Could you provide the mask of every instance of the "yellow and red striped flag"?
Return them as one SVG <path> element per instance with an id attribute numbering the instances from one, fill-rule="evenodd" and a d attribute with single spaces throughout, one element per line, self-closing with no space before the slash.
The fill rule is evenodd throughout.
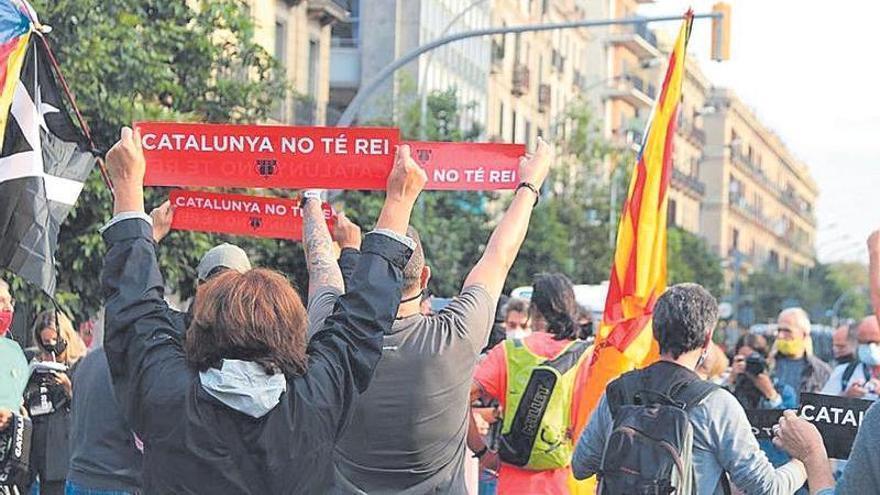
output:
<path id="1" fill-rule="evenodd" d="M 671 54 L 659 99 L 655 105 L 649 128 L 630 182 L 628 196 L 624 205 L 618 231 L 616 250 L 611 271 L 607 301 L 591 361 L 584 399 L 575 422 L 575 438 L 579 437 L 608 383 L 626 371 L 649 364 L 658 358 L 658 349 L 653 337 L 650 322 L 655 302 L 666 289 L 667 269 L 667 195 L 673 164 L 673 144 L 685 70 L 686 50 L 693 20 L 693 12 L 688 10 Z"/>

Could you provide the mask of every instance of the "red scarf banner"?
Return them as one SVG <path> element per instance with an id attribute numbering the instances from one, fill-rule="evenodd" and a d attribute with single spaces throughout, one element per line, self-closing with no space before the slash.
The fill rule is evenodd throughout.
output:
<path id="1" fill-rule="evenodd" d="M 395 148 L 399 143 L 399 130 L 391 128 L 344 128 L 142 122 L 134 124 L 140 130 L 147 165 L 145 186 L 273 188 L 301 189 L 314 188 L 345 190 L 383 190 L 393 163 Z M 409 142 L 414 158 L 427 169 L 429 179 L 426 190 L 491 190 L 514 189 L 518 182 L 518 161 L 525 152 L 524 145 L 489 143 L 461 143 Z"/>
<path id="2" fill-rule="evenodd" d="M 177 190 L 171 192 L 170 199 L 174 211 L 172 229 L 293 240 L 302 240 L 303 232 L 303 219 L 298 200 L 196 191 Z M 332 229 L 335 218 L 329 203 L 324 202 L 323 208 L 328 224 Z"/>

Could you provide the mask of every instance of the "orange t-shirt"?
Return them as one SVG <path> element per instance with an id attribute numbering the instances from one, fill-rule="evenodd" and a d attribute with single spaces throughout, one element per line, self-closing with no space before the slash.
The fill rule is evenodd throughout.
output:
<path id="1" fill-rule="evenodd" d="M 541 471 L 526 470 L 506 463 L 502 463 L 498 479 L 498 492 L 507 495 L 529 495 L 537 493 L 551 495 L 567 495 L 569 491 L 568 483 L 571 467 Z M 505 414 L 509 413 L 505 406 L 507 387 L 507 364 L 504 344 L 499 344 L 493 348 L 479 365 L 475 373 L 475 379 L 480 385 L 485 393 L 497 399 Z M 532 353 L 549 359 L 557 356 L 572 341 L 568 340 L 555 340 L 553 335 L 545 332 L 535 332 L 524 339 L 524 344 Z M 577 371 L 575 378 L 574 396 L 572 402 L 571 418 L 576 418 L 590 359 L 583 359 Z M 578 439 L 573 439 L 573 444 Z"/>

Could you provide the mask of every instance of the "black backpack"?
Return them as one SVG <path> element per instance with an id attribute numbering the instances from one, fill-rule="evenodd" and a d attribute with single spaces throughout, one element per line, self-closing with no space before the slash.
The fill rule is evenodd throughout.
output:
<path id="1" fill-rule="evenodd" d="M 696 493 L 692 460 L 693 430 L 688 414 L 689 410 L 701 402 L 711 393 L 720 387 L 710 382 L 704 381 L 691 371 L 668 363 L 659 363 L 646 369 L 631 372 L 610 383 L 606 391 L 606 397 L 613 419 L 612 431 L 607 441 L 598 477 L 599 484 L 597 493 L 601 495 L 656 495 L 665 494 L 690 495 Z M 726 476 L 722 475 L 725 492 L 729 490 Z"/>

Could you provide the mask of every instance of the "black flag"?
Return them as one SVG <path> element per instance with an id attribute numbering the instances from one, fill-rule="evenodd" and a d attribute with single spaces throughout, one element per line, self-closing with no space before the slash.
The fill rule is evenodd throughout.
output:
<path id="1" fill-rule="evenodd" d="M 96 161 L 88 140 L 70 118 L 67 100 L 60 88 L 46 46 L 38 36 L 31 35 L 19 79 L 15 85 L 3 135 L 0 156 L 0 268 L 5 268 L 43 289 L 48 294 L 54 294 L 56 284 L 55 255 L 59 229 L 78 197 Z"/>

